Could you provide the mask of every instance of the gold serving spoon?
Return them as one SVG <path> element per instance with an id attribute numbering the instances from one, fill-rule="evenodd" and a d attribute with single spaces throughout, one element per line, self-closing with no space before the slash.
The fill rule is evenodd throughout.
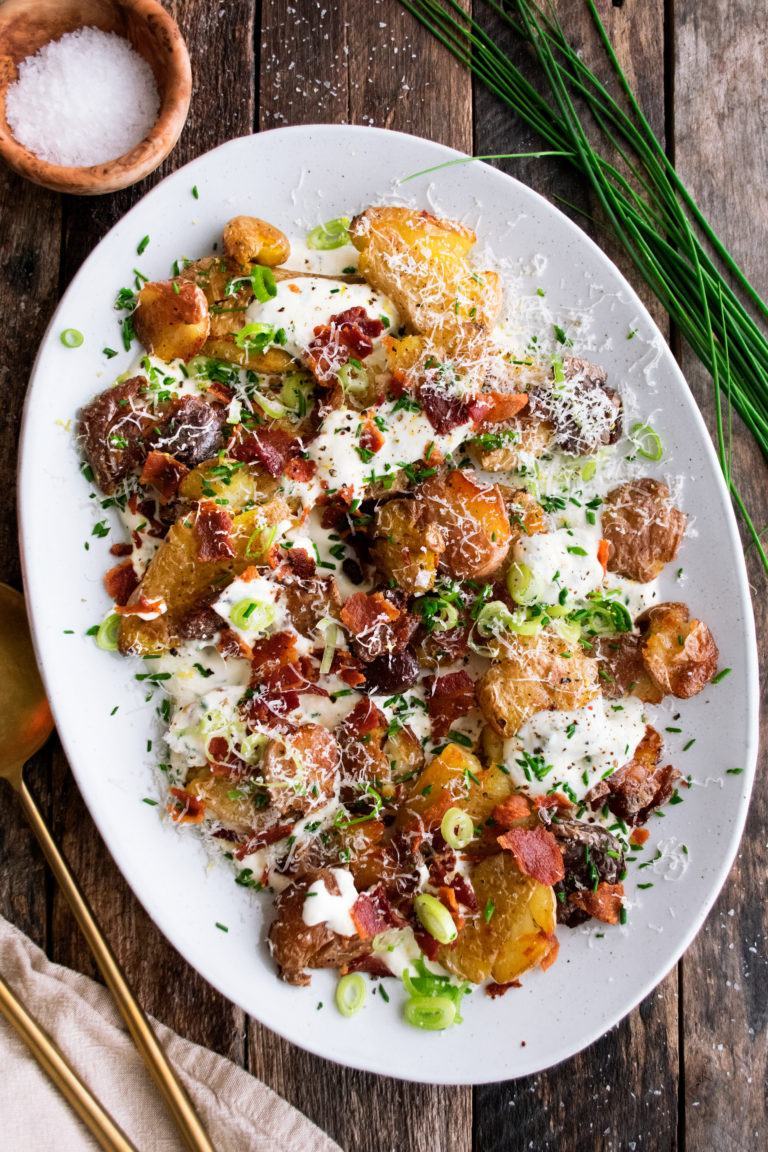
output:
<path id="1" fill-rule="evenodd" d="M 142 1009 L 130 989 L 110 947 L 102 933 L 89 906 L 23 780 L 23 764 L 44 744 L 53 728 L 53 721 L 38 670 L 30 637 L 23 596 L 8 586 L 0 583 L 0 778 L 5 778 L 15 790 L 47 860 L 71 908 L 144 1061 L 162 1095 L 189 1152 L 215 1152 L 187 1094 L 173 1070 Z M 0 990 L 0 1007 L 30 1045 L 38 1058 L 45 1054 L 45 1068 L 103 1146 L 113 1152 L 130 1152 L 133 1147 L 66 1063 L 52 1041 L 33 1022 L 5 984 Z"/>

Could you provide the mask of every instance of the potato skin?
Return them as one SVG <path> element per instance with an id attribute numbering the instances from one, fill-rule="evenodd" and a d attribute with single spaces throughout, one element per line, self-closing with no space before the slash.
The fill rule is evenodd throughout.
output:
<path id="1" fill-rule="evenodd" d="M 338 894 L 339 888 L 331 869 L 319 869 L 303 875 L 277 896 L 274 904 L 276 917 L 269 930 L 268 939 L 270 951 L 280 970 L 281 979 L 291 984 L 305 986 L 310 985 L 310 978 L 304 968 L 338 968 L 371 950 L 370 941 L 363 941 L 359 936 L 343 937 L 332 931 L 324 921 L 310 927 L 303 922 L 303 910 L 306 893 L 313 883 L 321 880 L 330 894 Z"/>
<path id="2" fill-rule="evenodd" d="M 493 665 L 477 682 L 477 699 L 484 716 L 495 733 L 505 739 L 514 735 L 525 721 L 536 712 L 550 709 L 567 710 L 583 707 L 599 693 L 597 662 L 582 652 L 571 649 L 558 634 L 544 631 L 527 643 L 520 638 L 511 643 L 507 655 Z M 570 658 L 562 656 L 563 652 L 571 652 Z"/>
<path id="3" fill-rule="evenodd" d="M 148 352 L 167 362 L 177 358 L 188 362 L 201 351 L 209 335 L 210 319 L 205 293 L 193 282 L 181 279 L 146 283 L 139 292 L 137 308 L 133 314 L 133 324 L 138 339 Z"/>
<path id="4" fill-rule="evenodd" d="M 630 632 L 594 638 L 593 653 L 603 674 L 600 679 L 600 687 L 604 698 L 617 700 L 629 693 L 644 702 L 659 703 L 663 698 L 664 693 L 649 673 L 643 658 L 643 639 L 639 634 Z"/>
<path id="5" fill-rule="evenodd" d="M 290 257 L 290 247 L 287 237 L 280 229 L 259 218 L 241 215 L 233 218 L 227 223 L 223 231 L 224 251 L 243 269 L 254 263 L 272 267 L 282 264 Z"/>
<path id="6" fill-rule="evenodd" d="M 512 534 L 503 496 L 498 486 L 485 484 L 468 471 L 457 470 L 446 474 L 431 477 L 417 488 L 417 499 L 425 506 L 427 520 L 439 528 L 445 544 L 445 549 L 440 558 L 440 569 L 459 579 L 481 579 L 497 569 L 503 562 L 509 550 Z"/>
<path id="7" fill-rule="evenodd" d="M 691 619 L 686 605 L 677 601 L 651 607 L 638 618 L 637 624 L 644 636 L 643 659 L 647 671 L 663 693 L 686 699 L 698 694 L 712 678 L 716 671 L 719 656 L 718 647 L 708 627 L 703 621 Z"/>
<path id="8" fill-rule="evenodd" d="M 446 546 L 439 528 L 427 520 L 425 506 L 409 498 L 388 500 L 376 509 L 372 530 L 373 540 L 371 556 L 379 571 L 409 596 L 430 590 L 434 584 L 439 559 Z"/>
<path id="9" fill-rule="evenodd" d="M 666 564 L 675 559 L 684 535 L 687 516 L 671 503 L 668 485 L 651 478 L 645 478 L 620 485 L 607 496 L 603 507 L 602 522 L 603 537 L 609 542 L 608 571 L 644 583 L 656 579 Z"/>

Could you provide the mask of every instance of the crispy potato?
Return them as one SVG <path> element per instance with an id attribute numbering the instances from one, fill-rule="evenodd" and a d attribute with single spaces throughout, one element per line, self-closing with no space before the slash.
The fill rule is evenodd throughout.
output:
<path id="1" fill-rule="evenodd" d="M 562 363 L 562 379 L 558 384 L 550 378 L 546 385 L 534 385 L 529 392 L 529 409 L 533 417 L 551 422 L 554 441 L 558 448 L 570 455 L 592 455 L 602 446 L 616 443 L 622 435 L 622 403 L 617 391 L 606 383 L 607 375 L 604 369 L 584 359 L 565 357 Z"/>
<path id="2" fill-rule="evenodd" d="M 188 264 L 179 274 L 180 281 L 192 281 L 203 291 L 209 306 L 210 322 L 209 339 L 214 339 L 239 331 L 245 324 L 245 310 L 253 298 L 252 286 L 248 280 L 234 287 L 231 295 L 226 292 L 230 281 L 240 275 L 241 271 L 232 260 L 218 256 L 210 256 Z"/>
<path id="3" fill-rule="evenodd" d="M 189 280 L 147 282 L 138 293 L 138 303 L 132 318 L 137 338 L 148 352 L 167 362 L 177 358 L 188 362 L 201 351 L 209 335 L 210 319 L 207 300 L 203 291 Z"/>
<path id="4" fill-rule="evenodd" d="M 495 807 L 511 793 L 510 778 L 496 766 L 484 768 L 476 755 L 456 744 L 450 743 L 429 764 L 419 776 L 410 783 L 408 798 L 398 813 L 397 826 L 402 827 L 410 823 L 414 815 L 429 820 L 430 810 L 439 815 L 438 824 L 449 807 L 456 806 L 469 813 L 477 827 L 483 825 Z"/>
<path id="5" fill-rule="evenodd" d="M 456 579 L 481 579 L 497 569 L 507 555 L 511 540 L 511 529 L 502 494 L 497 486 L 483 483 L 469 471 L 456 470 L 443 475 L 439 474 L 429 478 L 417 490 L 417 499 L 425 505 L 427 519 L 439 528 L 445 543 L 439 566 Z"/>
<path id="6" fill-rule="evenodd" d="M 486 362 L 488 335 L 497 319 L 501 303 L 501 288 L 499 276 L 494 272 L 473 273 L 465 260 L 476 239 L 475 233 L 461 224 L 405 208 L 370 208 L 353 220 L 349 230 L 352 242 L 360 252 L 359 271 L 369 283 L 392 298 L 409 332 L 429 337 L 439 359 L 448 359 L 461 371 L 478 371 Z"/>
<path id="7" fill-rule="evenodd" d="M 227 501 L 228 510 L 233 513 L 241 511 L 248 503 L 261 504 L 273 496 L 279 486 L 279 480 L 274 478 L 256 462 L 245 464 L 223 456 L 208 459 L 186 475 L 179 486 L 178 495 L 180 499 L 194 503 L 204 498 Z"/>
<path id="8" fill-rule="evenodd" d="M 651 725 L 647 725 L 644 736 L 635 749 L 632 760 L 610 776 L 600 781 L 591 789 L 586 798 L 587 802 L 595 811 L 606 803 L 613 814 L 631 826 L 637 826 L 645 823 L 651 814 L 669 800 L 676 784 L 681 778 L 681 773 L 671 765 L 659 766 L 663 745 L 662 737 Z"/>
<path id="9" fill-rule="evenodd" d="M 567 710 L 583 707 L 599 693 L 597 662 L 582 652 L 577 645 L 572 648 L 556 633 L 544 631 L 529 639 L 519 637 L 509 644 L 507 654 L 487 671 L 477 683 L 477 699 L 483 714 L 497 735 L 507 738 L 515 734 L 523 723 L 536 712 L 549 709 Z M 570 651 L 570 657 L 562 655 Z"/>
<path id="10" fill-rule="evenodd" d="M 201 350 L 202 355 L 210 358 L 224 361 L 260 374 L 281 374 L 296 370 L 298 366 L 289 353 L 279 347 L 270 347 L 261 355 L 237 346 L 231 334 L 215 338 L 211 338 L 206 341 Z"/>
<path id="11" fill-rule="evenodd" d="M 171 528 L 152 559 L 142 580 L 128 603 L 136 604 L 142 595 L 151 601 L 162 598 L 167 606 L 167 611 L 155 619 L 143 620 L 136 616 L 126 616 L 122 622 L 119 635 L 120 652 L 143 655 L 163 652 L 179 643 L 178 625 L 207 597 L 258 561 L 272 534 L 272 526 L 291 518 L 290 510 L 283 500 L 276 498 L 267 504 L 248 510 L 234 517 L 231 537 L 235 556 L 229 559 L 200 562 L 196 560 L 197 546 L 192 515 L 180 519 Z"/>
<path id="12" fill-rule="evenodd" d="M 646 478 L 621 484 L 606 497 L 602 515 L 602 534 L 609 544 L 608 571 L 644 583 L 656 578 L 667 563 L 675 559 L 684 535 L 687 516 L 670 502 L 671 493 L 667 485 L 651 478 Z"/>
<path id="13" fill-rule="evenodd" d="M 219 820 L 235 833 L 245 833 L 253 831 L 256 826 L 264 822 L 263 806 L 254 804 L 254 793 L 248 784 L 241 786 L 230 777 L 213 774 L 209 767 L 196 769 L 185 786 L 187 791 L 205 804 L 207 817 Z M 273 813 L 268 818 L 273 821 Z"/>
<path id="14" fill-rule="evenodd" d="M 373 542 L 370 554 L 378 570 L 409 596 L 426 592 L 434 586 L 438 561 L 445 547 L 443 537 L 438 527 L 426 519 L 424 504 L 408 499 L 393 499 L 379 506 L 376 511 L 372 528 Z"/>
<path id="15" fill-rule="evenodd" d="M 719 654 L 718 648 L 708 627 L 704 622 L 691 618 L 686 604 L 671 602 L 652 607 L 638 617 L 637 624 L 644 637 L 642 655 L 646 669 L 662 693 L 685 699 L 698 694 L 716 673 Z"/>
<path id="16" fill-rule="evenodd" d="M 261 219 L 249 216 L 238 216 L 231 219 L 226 225 L 223 232 L 223 239 L 225 251 L 239 266 L 246 269 L 254 263 L 272 267 L 285 263 L 290 255 L 290 245 L 284 233 L 276 227 Z"/>
<path id="17" fill-rule="evenodd" d="M 621 699 L 627 692 L 644 702 L 659 703 L 665 695 L 648 671 L 643 658 L 643 638 L 635 633 L 623 633 L 614 635 L 596 637 L 593 643 L 593 653 L 601 668 L 600 685 L 602 695 L 608 699 Z"/>
<path id="18" fill-rule="evenodd" d="M 453 947 L 442 946 L 438 954 L 439 962 L 460 978 L 479 983 L 489 977 L 501 984 L 510 982 L 541 962 L 552 949 L 556 920 L 556 902 L 553 889 L 522 875 L 510 853 L 504 852 L 483 859 L 473 870 L 471 880 L 481 910 L 485 909 L 490 901 L 493 906 L 493 913 L 488 921 L 481 912 L 462 929 Z"/>
<path id="19" fill-rule="evenodd" d="M 283 739 L 270 741 L 263 763 L 262 775 L 273 807 L 283 815 L 294 813 L 304 815 L 327 804 L 332 797 L 340 765 L 340 750 L 334 737 L 325 727 L 309 723 L 300 726 L 295 732 L 287 734 Z"/>
<path id="20" fill-rule="evenodd" d="M 498 424 L 476 440 L 475 448 L 480 466 L 489 472 L 509 471 L 519 467 L 525 457 L 537 457 L 542 455 L 552 447 L 553 426 L 545 421 L 532 419 L 527 413 Z"/>
<path id="21" fill-rule="evenodd" d="M 325 920 L 313 926 L 306 925 L 303 918 L 306 893 L 313 883 L 322 882 L 329 894 L 338 895 L 340 890 L 334 873 L 329 869 L 319 869 L 307 873 L 277 895 L 274 903 L 275 917 L 268 934 L 270 951 L 279 968 L 281 979 L 291 984 L 302 986 L 310 985 L 310 977 L 303 969 L 308 968 L 339 968 L 371 950 L 370 941 L 364 941 L 357 935 L 345 937 L 333 932 Z"/>

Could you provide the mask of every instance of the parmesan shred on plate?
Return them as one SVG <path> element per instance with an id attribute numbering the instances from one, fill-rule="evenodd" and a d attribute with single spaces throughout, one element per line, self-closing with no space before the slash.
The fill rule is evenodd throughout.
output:
<path id="1" fill-rule="evenodd" d="M 112 161 L 128 152 L 142 141 L 156 121 L 160 105 L 159 95 L 150 66 L 123 37 L 92 27 L 83 27 L 47 44 L 20 64 L 18 78 L 8 89 L 6 97 L 6 119 L 15 139 L 48 163 L 69 167 L 88 167 Z"/>

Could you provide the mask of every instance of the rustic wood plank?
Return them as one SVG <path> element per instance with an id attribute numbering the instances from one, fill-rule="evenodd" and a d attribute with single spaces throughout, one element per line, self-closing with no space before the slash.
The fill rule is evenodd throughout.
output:
<path id="1" fill-rule="evenodd" d="M 53 783 L 54 829 L 115 950 L 144 1006 L 175 1030 L 242 1063 L 244 1054 L 245 1015 L 212 989 L 176 953 L 145 914 L 113 864 L 87 812 L 61 753 L 54 758 Z M 178 145 L 160 169 L 135 187 L 109 197 L 64 199 L 65 230 L 61 280 L 66 284 L 92 248 L 129 207 L 168 172 L 231 137 L 252 132 L 255 106 L 254 45 L 255 0 L 229 0 L 226 5 L 211 5 L 208 0 L 175 0 L 167 5 L 180 24 L 193 64 L 193 94 L 189 118 Z M 56 892 L 52 910 L 52 958 L 96 976 L 90 955 L 62 898 Z"/>
<path id="2" fill-rule="evenodd" d="M 346 0 L 331 6 L 312 1 L 264 0 L 262 7 L 262 73 L 259 124 L 265 129 L 289 123 L 338 122 L 364 123 L 420 134 L 467 151 L 471 146 L 471 96 L 469 80 L 393 0 L 381 0 L 365 5 Z M 251 1020 L 249 1040 L 249 1069 L 326 1130 L 349 1152 L 422 1152 L 467 1152 L 472 1145 L 471 1089 L 451 1089 L 450 1107 L 446 1107 L 444 1090 L 386 1079 L 345 1069 L 307 1054 Z"/>
<path id="3" fill-rule="evenodd" d="M 733 871 L 705 926 L 683 960 L 685 1131 L 687 1148 L 749 1149 L 765 1141 L 768 1061 L 766 937 L 768 925 L 764 892 L 768 860 L 765 831 L 768 816 L 768 784 L 763 750 L 746 830 Z M 764 66 L 768 18 L 745 0 L 678 0 L 674 5 L 676 64 L 674 114 L 677 167 L 711 223 L 765 298 L 768 293 L 768 268 L 763 244 L 754 240 L 767 234 L 768 212 L 763 191 L 768 177 L 768 159 L 760 110 L 768 98 L 768 82 Z M 738 421 L 734 442 L 734 477 L 759 529 L 768 522 L 767 464 Z M 765 575 L 751 552 L 748 563 L 760 650 L 763 684 L 768 673 L 768 606 Z M 715 428 L 713 383 L 686 347 L 681 364 L 711 430 Z M 765 751 L 768 732 L 764 715 L 762 738 Z M 726 786 L 739 786 L 739 777 L 729 777 Z"/>
<path id="4" fill-rule="evenodd" d="M 16 467 L 20 425 L 26 384 L 36 351 L 57 299 L 59 255 L 61 236 L 61 214 L 58 196 L 33 186 L 3 167 L 0 171 L 0 219 L 3 223 L 3 242 L 0 260 L 0 390 L 2 394 L 0 409 L 0 580 L 21 588 L 21 572 L 17 541 L 16 504 Z M 46 874 L 43 859 L 9 786 L 3 785 L 0 815 L 0 912 L 44 946 L 47 934 Z M 46 805 L 49 779 L 50 753 L 43 749 L 26 768 L 26 779 Z"/>
<path id="5" fill-rule="evenodd" d="M 610 1150 L 633 1146 L 670 1150 L 677 1147 L 678 1019 L 678 979 L 674 971 L 633 1013 L 591 1047 L 553 1070 L 513 1082 L 476 1089 L 476 1148 L 481 1152 L 535 1148 L 581 1149 L 586 1147 Z M 663 75 L 664 6 L 661 0 L 639 6 L 630 2 L 617 9 L 606 0 L 598 5 L 618 56 L 656 133 L 664 140 L 665 114 Z M 564 162 L 543 158 L 502 162 L 498 165 L 543 194 L 591 235 L 634 285 L 665 335 L 669 333 L 668 318 L 649 290 L 643 286 L 622 250 L 582 214 L 599 215 L 582 178 Z M 475 95 L 475 154 L 534 151 L 542 146 L 540 138 L 516 120 L 500 101 L 478 86 Z M 555 6 L 570 38 L 588 64 L 604 77 L 611 75 L 585 7 L 560 0 Z M 528 50 L 514 35 L 489 19 L 489 29 L 500 36 L 515 62 L 534 82 L 536 75 Z"/>

